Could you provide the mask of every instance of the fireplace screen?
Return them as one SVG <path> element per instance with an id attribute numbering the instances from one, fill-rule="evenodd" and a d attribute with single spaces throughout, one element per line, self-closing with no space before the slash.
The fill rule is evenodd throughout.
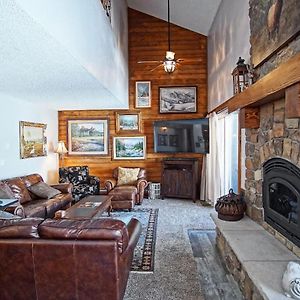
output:
<path id="1" fill-rule="evenodd" d="M 263 180 L 263 200 L 265 221 L 297 245 L 300 246 L 300 226 L 299 222 L 300 218 L 300 189 L 299 185 L 300 179 L 300 169 L 288 161 L 278 158 L 269 159 L 264 165 Z"/>
<path id="2" fill-rule="evenodd" d="M 286 218 L 289 222 L 292 222 L 296 224 L 298 223 L 297 208 L 297 195 L 285 185 L 281 183 L 276 182 L 269 185 L 270 208 Z"/>

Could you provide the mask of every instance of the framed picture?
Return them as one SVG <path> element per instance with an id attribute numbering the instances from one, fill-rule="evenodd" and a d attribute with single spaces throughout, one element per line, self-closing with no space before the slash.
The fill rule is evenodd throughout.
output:
<path id="1" fill-rule="evenodd" d="M 106 117 L 105 119 L 97 119 L 75 120 L 68 120 L 68 145 L 69 155 L 108 155 L 108 145 L 109 141 L 108 126 L 109 121 Z"/>
<path id="2" fill-rule="evenodd" d="M 117 112 L 116 115 L 116 130 L 117 132 L 130 131 L 140 131 L 140 113 L 138 112 Z"/>
<path id="3" fill-rule="evenodd" d="M 278 1 L 266 0 L 263 1 L 259 0 L 252 0 L 249 12 L 250 18 L 250 27 L 251 35 L 250 39 L 251 47 L 251 60 L 254 67 L 258 66 L 265 62 L 268 58 L 276 53 L 290 41 L 300 34 L 300 24 L 299 20 L 300 2 L 299 0 Z"/>
<path id="4" fill-rule="evenodd" d="M 151 82 L 149 81 L 137 81 L 136 84 L 136 103 L 135 107 L 138 108 L 147 108 L 151 107 Z"/>
<path id="5" fill-rule="evenodd" d="M 48 125 L 44 124 L 21 121 L 19 122 L 20 138 L 20 155 L 21 159 L 43 156 L 47 156 L 46 144 L 47 146 L 47 140 L 45 135 L 45 131 Z"/>
<path id="6" fill-rule="evenodd" d="M 197 87 L 182 87 L 176 86 L 178 87 L 160 87 L 159 89 L 160 109 L 160 113 L 193 113 L 197 111 Z"/>
<path id="7" fill-rule="evenodd" d="M 129 160 L 138 159 L 145 159 L 146 153 L 146 137 L 144 136 L 137 136 L 133 137 L 114 137 L 113 140 L 113 158 L 116 159 L 127 159 L 125 160 L 131 159 Z"/>

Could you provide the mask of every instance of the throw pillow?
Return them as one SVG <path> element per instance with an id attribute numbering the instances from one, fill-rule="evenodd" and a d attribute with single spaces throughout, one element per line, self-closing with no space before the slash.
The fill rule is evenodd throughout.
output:
<path id="1" fill-rule="evenodd" d="M 138 173 L 139 175 L 140 168 L 125 168 L 119 167 L 118 170 L 118 185 L 128 185 L 135 184 L 138 178 Z"/>
<path id="2" fill-rule="evenodd" d="M 0 199 L 13 199 L 14 197 L 14 196 L 8 185 L 2 182 L 0 182 Z"/>
<path id="3" fill-rule="evenodd" d="M 50 199 L 61 193 L 62 192 L 50 186 L 44 182 L 39 182 L 35 184 L 29 187 L 28 186 L 28 190 L 40 198 L 45 199 Z"/>

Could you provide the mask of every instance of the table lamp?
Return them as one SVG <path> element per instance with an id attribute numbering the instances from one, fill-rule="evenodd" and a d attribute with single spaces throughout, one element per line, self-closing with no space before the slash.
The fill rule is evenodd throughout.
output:
<path id="1" fill-rule="evenodd" d="M 55 152 L 59 154 L 59 157 L 61 161 L 61 165 L 63 166 L 64 160 L 64 156 L 68 151 L 65 146 L 65 145 L 63 141 L 59 141 L 56 149 Z"/>

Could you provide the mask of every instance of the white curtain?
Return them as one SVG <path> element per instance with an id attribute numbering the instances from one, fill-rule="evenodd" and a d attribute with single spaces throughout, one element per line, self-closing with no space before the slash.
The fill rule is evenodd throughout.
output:
<path id="1" fill-rule="evenodd" d="M 200 198 L 201 200 L 205 200 L 210 203 L 214 204 L 221 194 L 221 185 L 222 187 L 220 168 L 220 153 L 219 140 L 220 136 L 219 123 L 218 117 L 216 113 L 212 113 L 209 117 L 209 144 L 210 142 L 209 154 L 205 155 L 203 160 L 202 175 L 201 181 Z"/>

